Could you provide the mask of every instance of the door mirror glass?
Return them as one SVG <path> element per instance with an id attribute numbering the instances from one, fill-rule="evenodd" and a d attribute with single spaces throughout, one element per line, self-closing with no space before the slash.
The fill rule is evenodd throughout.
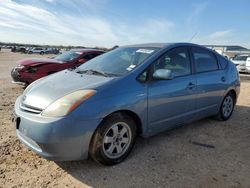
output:
<path id="1" fill-rule="evenodd" d="M 157 69 L 153 74 L 153 78 L 157 80 L 168 80 L 173 79 L 172 71 L 168 69 Z"/>

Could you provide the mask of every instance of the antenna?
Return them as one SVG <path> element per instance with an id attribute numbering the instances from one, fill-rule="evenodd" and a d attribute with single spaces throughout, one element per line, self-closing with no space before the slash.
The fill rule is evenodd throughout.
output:
<path id="1" fill-rule="evenodd" d="M 199 31 L 195 32 L 193 36 L 192 36 L 188 42 L 190 42 L 195 38 L 198 33 L 198 32 Z"/>

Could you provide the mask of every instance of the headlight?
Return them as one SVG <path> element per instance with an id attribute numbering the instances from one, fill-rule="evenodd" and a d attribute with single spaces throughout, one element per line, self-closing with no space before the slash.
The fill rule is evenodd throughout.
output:
<path id="1" fill-rule="evenodd" d="M 20 64 L 18 64 L 15 68 L 16 70 L 20 70 L 24 68 L 26 66 L 24 66 Z"/>
<path id="2" fill-rule="evenodd" d="M 42 113 L 43 116 L 52 117 L 59 117 L 64 116 L 68 114 L 78 107 L 81 103 L 89 98 L 95 94 L 97 92 L 94 90 L 78 90 L 63 97 L 50 104 Z"/>
<path id="3" fill-rule="evenodd" d="M 28 68 L 27 68 L 26 72 L 31 73 L 36 73 L 38 69 L 34 67 L 30 67 Z"/>

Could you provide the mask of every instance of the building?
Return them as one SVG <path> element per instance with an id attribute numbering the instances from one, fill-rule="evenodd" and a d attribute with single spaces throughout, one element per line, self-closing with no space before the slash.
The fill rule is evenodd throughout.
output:
<path id="1" fill-rule="evenodd" d="M 223 55 L 229 58 L 232 58 L 236 56 L 237 55 L 246 54 L 250 55 L 250 50 L 241 46 L 227 45 L 205 45 L 206 47 L 214 50 L 218 52 L 218 53 Z"/>

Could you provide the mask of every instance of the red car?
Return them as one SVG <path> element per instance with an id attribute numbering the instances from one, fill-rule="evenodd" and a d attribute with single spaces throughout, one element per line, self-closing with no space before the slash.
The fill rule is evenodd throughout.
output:
<path id="1" fill-rule="evenodd" d="M 25 85 L 27 85 L 40 78 L 48 75 L 62 70 L 71 68 L 75 68 L 79 66 L 89 60 L 95 57 L 104 53 L 105 52 L 101 50 L 89 49 L 74 49 L 59 55 L 53 58 L 30 58 L 21 60 L 17 62 L 17 66 L 11 70 L 11 75 L 14 83 Z"/>

